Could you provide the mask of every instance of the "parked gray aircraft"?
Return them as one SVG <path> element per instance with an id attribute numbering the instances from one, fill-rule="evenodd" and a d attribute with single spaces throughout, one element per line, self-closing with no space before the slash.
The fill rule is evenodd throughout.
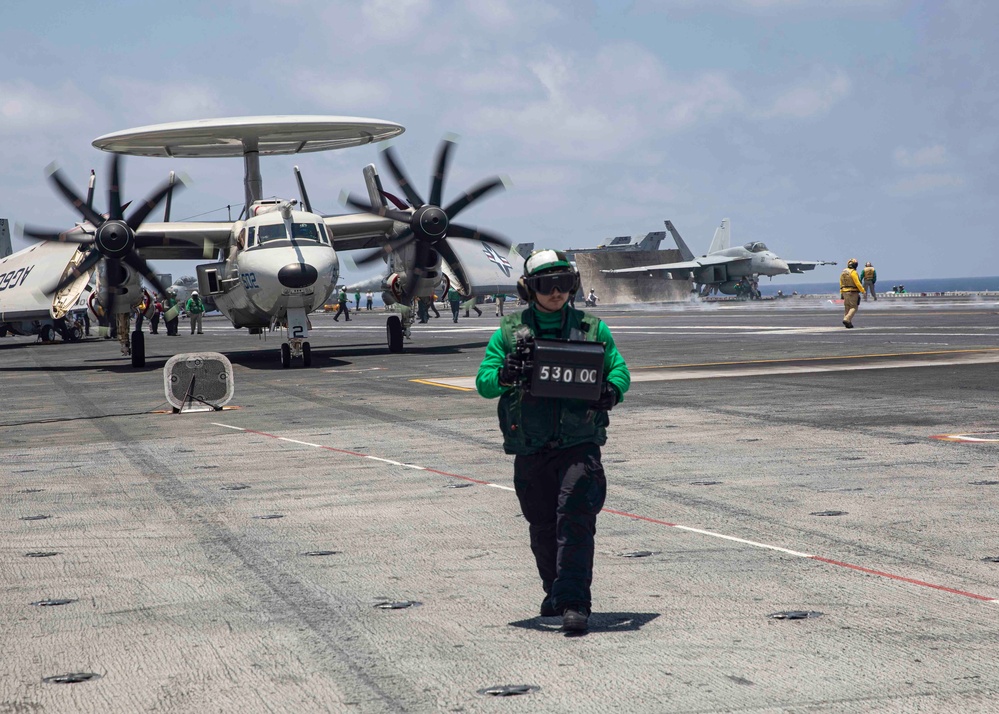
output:
<path id="1" fill-rule="evenodd" d="M 742 246 L 730 247 L 729 219 L 725 218 L 716 230 L 707 253 L 697 259 L 669 220 L 665 221 L 666 228 L 672 235 L 683 258 L 681 262 L 651 265 L 600 271 L 604 273 L 617 274 L 663 271 L 670 273 L 673 279 L 687 277 L 695 281 L 697 291 L 706 294 L 714 290 L 731 295 L 738 294 L 738 286 L 746 280 L 755 280 L 761 275 L 770 277 L 792 273 L 801 273 L 821 265 L 835 265 L 835 261 L 790 261 L 782 259 L 774 253 L 762 242 L 750 242 Z"/>

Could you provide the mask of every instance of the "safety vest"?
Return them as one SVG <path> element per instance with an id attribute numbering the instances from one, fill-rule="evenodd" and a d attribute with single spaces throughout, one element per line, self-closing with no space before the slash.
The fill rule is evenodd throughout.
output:
<path id="1" fill-rule="evenodd" d="M 876 270 L 872 267 L 869 266 L 864 268 L 863 273 L 863 281 L 870 282 L 874 283 L 876 279 Z"/>
<path id="2" fill-rule="evenodd" d="M 504 451 L 509 454 L 528 455 L 552 449 L 565 448 L 583 443 L 606 444 L 606 429 L 609 419 L 606 411 L 594 410 L 589 403 L 581 400 L 532 397 L 525 389 L 513 388 L 500 395 L 498 410 L 500 427 L 504 437 Z M 518 335 L 591 341 L 595 341 L 601 319 L 566 306 L 560 334 L 540 334 L 531 308 L 504 317 L 499 324 L 506 345 L 511 349 L 516 345 Z"/>
<path id="3" fill-rule="evenodd" d="M 855 272 L 851 269 L 847 268 L 842 271 L 840 278 L 840 289 L 841 293 L 848 292 L 860 292 L 855 284 L 854 279 Z"/>

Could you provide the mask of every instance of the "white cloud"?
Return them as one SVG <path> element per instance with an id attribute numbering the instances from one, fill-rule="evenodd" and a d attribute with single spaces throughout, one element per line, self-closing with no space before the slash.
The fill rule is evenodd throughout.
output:
<path id="1" fill-rule="evenodd" d="M 919 173 L 909 177 L 901 179 L 887 187 L 887 193 L 899 197 L 910 197 L 933 192 L 951 191 L 963 188 L 966 182 L 962 176 L 950 173 Z"/>
<path id="2" fill-rule="evenodd" d="M 120 103 L 128 122 L 138 122 L 161 123 L 232 115 L 234 113 L 220 97 L 216 89 L 207 82 L 154 82 L 119 78 L 106 80 L 105 85 L 116 93 L 108 97 L 109 101 Z"/>
<path id="3" fill-rule="evenodd" d="M 783 92 L 772 104 L 769 108 L 757 112 L 757 117 L 764 119 L 788 117 L 802 119 L 826 113 L 836 104 L 848 96 L 851 90 L 851 80 L 842 70 L 837 70 L 831 74 L 819 73 L 810 80 Z"/>
<path id="4" fill-rule="evenodd" d="M 366 20 L 368 29 L 376 36 L 384 39 L 391 38 L 401 39 L 411 35 L 419 35 L 421 24 L 431 12 L 432 8 L 430 0 L 365 0 L 361 7 L 362 16 Z"/>
<path id="5" fill-rule="evenodd" d="M 893 155 L 894 160 L 897 166 L 907 169 L 921 168 L 944 165 L 950 161 L 946 148 L 941 145 L 933 145 L 914 150 L 910 150 L 903 147 L 896 148 Z"/>
<path id="6" fill-rule="evenodd" d="M 384 107 L 389 103 L 392 93 L 386 82 L 369 78 L 332 78 L 327 75 L 312 72 L 302 74 L 292 87 L 294 92 L 313 101 L 316 105 L 340 112 L 346 107 L 351 107 L 352 112 L 356 113 Z"/>
<path id="7" fill-rule="evenodd" d="M 821 12 L 827 14 L 835 13 L 839 11 L 875 10 L 897 6 L 903 0 L 635 0 L 636 10 L 649 11 L 661 11 L 673 8 L 688 10 L 724 10 L 741 12 L 800 11 L 811 13 Z"/>
<path id="8" fill-rule="evenodd" d="M 0 82 L 0 134 L 11 134 L 27 130 L 35 132 L 39 129 L 72 125 L 89 114 L 93 107 L 93 101 L 71 84 L 65 84 L 55 89 L 42 89 L 29 82 L 18 80 L 8 82 Z"/>
<path id="9" fill-rule="evenodd" d="M 586 160 L 611 158 L 650 139 L 686 128 L 706 119 L 737 111 L 745 102 L 723 73 L 709 73 L 683 80 L 672 77 L 658 59 L 645 49 L 628 43 L 607 45 L 592 56 L 560 51 L 550 47 L 510 68 L 511 83 L 533 87 L 535 91 L 517 98 L 506 97 L 472 109 L 473 123 L 483 131 L 516 138 L 535 158 L 575 158 Z"/>

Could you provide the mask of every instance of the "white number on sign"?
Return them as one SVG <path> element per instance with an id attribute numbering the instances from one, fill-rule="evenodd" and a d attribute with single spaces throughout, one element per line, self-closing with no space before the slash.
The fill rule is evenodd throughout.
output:
<path id="1" fill-rule="evenodd" d="M 550 369 L 548 365 L 542 365 L 540 369 L 539 375 L 539 379 L 543 381 L 549 380 L 550 376 Z"/>
<path id="2" fill-rule="evenodd" d="M 552 378 L 554 381 L 558 381 L 561 379 L 562 369 L 560 366 L 552 366 Z"/>
<path id="3" fill-rule="evenodd" d="M 566 368 L 563 373 L 563 382 L 567 383 L 571 383 L 573 380 L 573 370 L 570 368 Z"/>
<path id="4" fill-rule="evenodd" d="M 578 373 L 578 382 L 583 383 L 592 384 L 596 382 L 597 378 L 597 371 L 594 369 L 581 369 Z"/>

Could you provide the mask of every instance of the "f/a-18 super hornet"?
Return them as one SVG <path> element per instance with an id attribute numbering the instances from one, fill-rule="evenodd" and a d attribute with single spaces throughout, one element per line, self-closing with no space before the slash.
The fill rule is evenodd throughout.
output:
<path id="1" fill-rule="evenodd" d="M 729 219 L 725 218 L 716 230 L 707 253 L 696 258 L 671 222 L 667 220 L 665 224 L 675 241 L 682 258 L 680 262 L 650 265 L 601 271 L 612 274 L 639 273 L 657 271 L 669 272 L 673 279 L 689 278 L 694 281 L 696 291 L 706 295 L 713 290 L 734 296 L 738 291 L 738 286 L 747 280 L 755 281 L 760 276 L 774 276 L 811 270 L 820 265 L 836 265 L 834 261 L 794 261 L 782 259 L 768 248 L 765 243 L 757 241 L 734 247 L 730 246 Z"/>
<path id="2" fill-rule="evenodd" d="M 348 117 L 305 117 L 273 116 L 181 122 L 144 127 L 105 135 L 93 141 L 94 147 L 110 152 L 108 212 L 100 215 L 92 206 L 92 192 L 85 201 L 56 169 L 49 176 L 57 191 L 79 212 L 83 220 L 67 231 L 23 227 L 24 237 L 51 244 L 72 244 L 77 248 L 65 262 L 47 269 L 46 298 L 80 290 L 96 268 L 100 309 L 116 318 L 123 353 L 130 354 L 135 367 L 145 363 L 142 331 L 130 332 L 129 316 L 147 299 L 140 282 L 143 276 L 158 293 L 167 291 L 147 262 L 147 258 L 209 260 L 197 266 L 199 293 L 210 298 L 234 326 L 258 334 L 268 328 L 285 327 L 286 339 L 281 346 L 281 365 L 289 367 L 294 356 L 311 365 L 308 314 L 322 307 L 337 285 L 339 274 L 338 250 L 374 249 L 363 261 L 385 256 L 393 269 L 386 278 L 386 299 L 404 304 L 444 289 L 450 281 L 441 268 L 443 258 L 463 293 L 474 290 L 473 277 L 483 277 L 473 264 L 491 262 L 474 247 L 460 255 L 450 238 L 461 238 L 481 248 L 509 245 L 497 236 L 452 222 L 455 215 L 503 184 L 499 179 L 489 180 L 442 208 L 443 191 L 452 142 L 442 144 L 428 202 L 422 201 L 391 151 L 384 153 L 389 167 L 411 204 L 389 209 L 374 165 L 364 168 L 369 201 L 349 200 L 366 213 L 329 216 L 315 212 L 296 166 L 300 199 L 263 199 L 259 156 L 319 151 L 362 145 L 398 136 L 405 128 L 389 121 Z M 169 204 L 173 193 L 184 184 L 170 179 L 124 216 L 119 156 L 123 154 L 166 157 L 242 157 L 244 164 L 245 209 L 236 221 L 202 222 L 169 222 Z M 411 316 L 408 310 L 388 316 L 387 341 L 391 352 L 401 352 Z M 148 221 L 150 214 L 164 200 L 168 201 L 164 222 Z M 512 292 L 515 282 L 506 272 L 505 287 Z M 498 275 L 486 282 L 505 282 Z"/>

